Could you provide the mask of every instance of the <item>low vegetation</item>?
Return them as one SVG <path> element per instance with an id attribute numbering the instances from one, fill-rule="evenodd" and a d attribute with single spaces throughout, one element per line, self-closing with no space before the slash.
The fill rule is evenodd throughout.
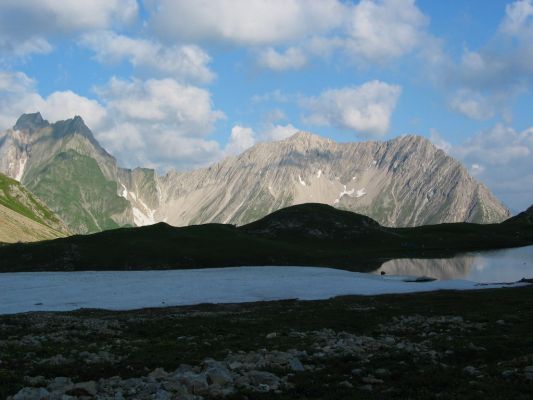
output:
<path id="1" fill-rule="evenodd" d="M 171 398 L 187 399 L 220 398 L 223 394 L 228 399 L 428 399 L 530 399 L 533 392 L 533 308 L 524 306 L 533 302 L 533 285 L 522 288 L 365 297 L 350 296 L 324 301 L 284 301 L 246 304 L 204 305 L 118 312 L 87 310 L 64 313 L 28 313 L 0 317 L 0 399 L 17 393 L 67 395 L 136 399 Z"/>
<path id="2" fill-rule="evenodd" d="M 367 217 L 321 204 L 304 204 L 279 210 L 256 222 L 239 227 L 221 224 L 208 224 L 184 227 L 173 227 L 164 223 L 138 228 L 122 228 L 89 235 L 79 235 L 36 243 L 14 244 L 0 247 L 1 271 L 114 270 L 193 268 L 250 265 L 299 265 L 336 267 L 359 271 L 375 270 L 387 259 L 407 257 L 450 257 L 460 252 L 522 246 L 533 244 L 532 208 L 518 216 L 499 224 L 454 223 L 407 228 L 387 228 Z"/>

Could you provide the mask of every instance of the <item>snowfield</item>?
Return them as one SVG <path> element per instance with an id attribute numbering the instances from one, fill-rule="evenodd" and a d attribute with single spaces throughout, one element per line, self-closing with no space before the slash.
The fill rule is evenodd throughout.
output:
<path id="1" fill-rule="evenodd" d="M 372 295 L 396 293 L 406 293 L 452 289 L 457 290 L 496 288 L 509 285 L 501 284 L 481 285 L 471 281 L 459 280 L 446 280 L 420 283 L 405 282 L 399 276 L 383 276 L 352 272 L 330 268 L 265 266 L 261 267 L 242 267 L 187 270 L 55 272 L 0 273 L 0 315 L 32 311 L 65 311 L 83 308 L 99 308 L 113 310 L 120 310 L 206 303 L 235 303 L 286 299 L 319 300 L 344 295 Z"/>

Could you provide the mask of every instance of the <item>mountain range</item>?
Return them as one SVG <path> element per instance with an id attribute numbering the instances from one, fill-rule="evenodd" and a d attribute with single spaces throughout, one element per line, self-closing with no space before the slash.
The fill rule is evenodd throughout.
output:
<path id="1" fill-rule="evenodd" d="M 385 226 L 397 227 L 463 221 L 483 223 L 501 222 L 510 216 L 508 209 L 482 184 L 476 181 L 459 162 L 421 136 L 403 136 L 387 141 L 340 143 L 303 131 L 281 141 L 260 143 L 236 156 L 230 156 L 208 167 L 188 172 L 171 171 L 164 175 L 158 175 L 155 170 L 144 168 L 128 169 L 119 167 L 115 158 L 100 145 L 81 117 L 50 123 L 42 118 L 41 113 L 23 114 L 12 128 L 0 135 L 0 171 L 20 182 L 58 214 L 72 232 L 89 233 L 124 226 L 139 226 L 162 222 L 178 226 L 214 222 L 241 225 L 254 221 L 276 210 L 292 205 L 311 202 L 327 204 L 369 216 Z"/>

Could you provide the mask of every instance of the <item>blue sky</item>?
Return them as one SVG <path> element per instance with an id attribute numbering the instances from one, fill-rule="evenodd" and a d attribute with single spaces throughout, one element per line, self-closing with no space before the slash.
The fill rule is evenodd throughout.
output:
<path id="1" fill-rule="evenodd" d="M 187 169 L 208 164 L 261 141 L 282 139 L 301 129 L 340 141 L 385 140 L 403 134 L 421 134 L 464 163 L 471 173 L 515 211 L 533 203 L 533 95 L 530 87 L 533 76 L 533 0 L 503 1 L 364 0 L 360 1 L 322 0 L 214 0 L 204 1 L 172 0 L 96 0 L 89 2 L 50 0 L 7 0 L 0 2 L 0 131 L 10 128 L 21 113 L 39 111 L 50 121 L 81 115 L 105 148 L 125 167 L 152 166 L 162 172 L 170 168 Z"/>

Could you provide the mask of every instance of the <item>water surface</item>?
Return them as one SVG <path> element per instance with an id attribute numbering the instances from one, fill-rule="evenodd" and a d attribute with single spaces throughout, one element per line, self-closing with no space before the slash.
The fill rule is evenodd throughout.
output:
<path id="1" fill-rule="evenodd" d="M 407 293 L 447 289 L 464 290 L 497 287 L 502 285 L 482 285 L 463 280 L 440 280 L 423 283 L 404 282 L 396 277 L 360 273 L 328 268 L 267 266 L 257 267 L 216 268 L 193 270 L 108 271 L 0 273 L 0 315 L 29 311 L 63 311 L 81 308 L 99 308 L 119 310 L 205 303 L 231 303 L 291 299 L 314 300 L 343 295 L 371 295 L 393 293 Z"/>
<path id="2" fill-rule="evenodd" d="M 524 278 L 533 278 L 533 245 L 519 248 L 467 253 L 446 259 L 397 259 L 386 262 L 375 272 L 379 274 L 382 270 L 388 275 L 427 276 L 441 280 L 464 279 L 480 283 L 507 282 L 514 282 Z"/>

